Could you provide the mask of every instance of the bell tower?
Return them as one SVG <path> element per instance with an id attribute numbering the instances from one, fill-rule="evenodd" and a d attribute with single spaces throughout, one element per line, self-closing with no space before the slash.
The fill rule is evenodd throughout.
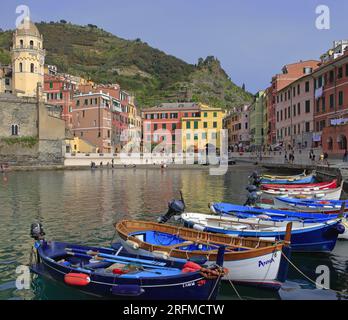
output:
<path id="1" fill-rule="evenodd" d="M 20 97 L 36 97 L 38 84 L 44 85 L 44 74 L 45 52 L 43 48 L 43 38 L 34 23 L 29 18 L 25 18 L 18 27 L 13 35 L 12 60 L 13 93 Z"/>

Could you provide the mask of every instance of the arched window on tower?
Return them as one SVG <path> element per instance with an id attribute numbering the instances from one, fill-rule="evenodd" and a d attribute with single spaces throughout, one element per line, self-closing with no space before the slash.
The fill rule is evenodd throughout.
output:
<path id="1" fill-rule="evenodd" d="M 11 124 L 11 135 L 14 136 L 18 136 L 19 134 L 19 126 L 17 124 L 13 124 L 12 126 Z"/>
<path id="2" fill-rule="evenodd" d="M 34 43 L 31 39 L 30 44 L 30 49 L 33 49 L 34 47 Z"/>
<path id="3" fill-rule="evenodd" d="M 23 48 L 24 46 L 24 41 L 22 40 L 20 40 L 20 48 Z"/>
<path id="4" fill-rule="evenodd" d="M 19 63 L 19 72 L 23 72 L 23 64 L 21 63 Z"/>
<path id="5" fill-rule="evenodd" d="M 34 73 L 35 69 L 35 67 L 33 63 L 30 65 L 30 72 L 33 73 Z"/>

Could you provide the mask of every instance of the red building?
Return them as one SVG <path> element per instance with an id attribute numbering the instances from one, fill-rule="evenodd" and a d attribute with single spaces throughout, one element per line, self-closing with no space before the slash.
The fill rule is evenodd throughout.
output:
<path id="1" fill-rule="evenodd" d="M 61 75 L 45 75 L 44 80 L 44 91 L 46 95 L 48 104 L 54 105 L 61 108 L 61 118 L 65 120 L 67 128 L 72 128 L 72 113 L 74 106 L 74 101 L 73 97 L 77 87 L 77 83 Z"/>
<path id="2" fill-rule="evenodd" d="M 313 74 L 315 90 L 314 96 L 315 100 L 314 119 L 316 141 L 317 145 L 321 144 L 324 152 L 334 155 L 343 155 L 347 149 L 348 125 L 348 50 L 342 51 L 342 54 L 338 56 L 333 56 L 322 63 L 320 67 Z"/>
<path id="3" fill-rule="evenodd" d="M 157 107 L 147 109 L 142 113 L 143 123 L 143 139 L 145 143 L 157 144 L 164 141 L 170 141 L 173 146 L 176 142 L 175 130 L 182 129 L 182 118 L 200 117 L 200 107 L 195 103 L 164 103 Z"/>

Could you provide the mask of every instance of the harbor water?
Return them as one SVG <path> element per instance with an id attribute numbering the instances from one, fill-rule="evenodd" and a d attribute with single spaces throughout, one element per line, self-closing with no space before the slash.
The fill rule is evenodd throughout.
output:
<path id="1" fill-rule="evenodd" d="M 248 175 L 256 168 L 245 165 L 238 165 L 230 168 L 227 174 L 220 176 L 211 176 L 206 169 L 177 170 L 173 169 L 162 170 L 158 168 L 140 169 L 106 169 L 102 170 L 11 172 L 0 176 L 0 300 L 15 299 L 41 300 L 50 299 L 89 299 L 91 298 L 63 285 L 34 277 L 29 290 L 20 290 L 16 289 L 17 267 L 28 264 L 33 241 L 29 235 L 31 222 L 40 221 L 43 225 L 48 239 L 78 243 L 89 245 L 108 246 L 114 235 L 113 223 L 122 219 L 141 219 L 154 221 L 167 210 L 167 202 L 174 198 L 179 198 L 179 190 L 183 191 L 188 211 L 195 212 L 209 213 L 208 202 L 224 202 L 244 203 L 246 196 L 245 187 L 248 181 Z M 292 267 L 290 267 L 288 279 L 283 288 L 277 293 L 259 289 L 242 287 L 238 286 L 234 289 L 230 284 L 224 283 L 220 289 L 219 299 L 238 299 L 235 289 L 245 299 L 344 299 L 343 295 L 337 292 L 345 292 L 348 288 L 348 242 L 339 241 L 334 251 L 327 254 L 294 254 L 291 260 L 305 275 L 314 280 L 320 275 L 316 273 L 318 266 L 327 266 L 330 271 L 330 290 L 321 290 Z"/>

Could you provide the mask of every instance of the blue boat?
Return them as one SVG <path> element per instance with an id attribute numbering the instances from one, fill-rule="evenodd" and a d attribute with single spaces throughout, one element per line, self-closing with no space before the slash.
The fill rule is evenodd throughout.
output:
<path id="1" fill-rule="evenodd" d="M 267 209 L 244 206 L 237 205 L 226 203 L 214 203 L 209 206 L 213 212 L 218 214 L 235 216 L 241 218 L 251 218 L 260 217 L 274 221 L 302 221 L 305 223 L 312 223 L 323 222 L 331 220 L 340 218 L 340 213 L 334 214 L 330 214 L 310 212 L 301 212 L 282 210 L 271 209 Z"/>
<path id="2" fill-rule="evenodd" d="M 274 205 L 279 208 L 286 208 L 291 210 L 304 211 L 314 212 L 335 213 L 339 212 L 342 208 L 343 204 L 345 206 L 344 211 L 347 211 L 348 200 L 329 200 L 307 199 L 301 199 L 282 197 L 278 197 L 274 199 Z"/>
<path id="3" fill-rule="evenodd" d="M 312 175 L 308 175 L 310 176 L 295 178 L 297 179 L 279 179 L 265 178 L 261 178 L 261 184 L 308 184 L 315 183 L 316 181 L 315 177 Z"/>
<path id="4" fill-rule="evenodd" d="M 226 234 L 235 237 L 249 237 L 283 241 L 285 238 L 287 221 L 271 221 L 258 218 L 241 219 L 237 217 L 217 216 L 192 213 L 183 213 L 181 218 L 185 226 L 194 229 L 206 232 Z M 343 234 L 345 229 L 340 220 L 332 220 L 319 223 L 307 223 L 294 221 L 291 236 L 291 250 L 294 252 L 331 252 L 334 248 L 339 234 Z"/>
<path id="5" fill-rule="evenodd" d="M 180 299 L 195 300 L 211 300 L 216 299 L 220 283 L 224 273 L 221 266 L 223 262 L 224 247 L 220 247 L 217 261 L 220 266 L 204 268 L 200 266 L 195 271 L 186 267 L 187 262 L 175 262 L 131 254 L 125 251 L 121 245 L 115 245 L 111 248 L 104 248 L 84 246 L 60 242 L 47 242 L 44 238 L 44 233 L 40 224 L 33 224 L 31 233 L 35 241 L 35 262 L 30 263 L 30 270 L 34 273 L 73 287 L 87 294 L 100 297 L 124 299 L 157 300 L 176 300 Z"/>

